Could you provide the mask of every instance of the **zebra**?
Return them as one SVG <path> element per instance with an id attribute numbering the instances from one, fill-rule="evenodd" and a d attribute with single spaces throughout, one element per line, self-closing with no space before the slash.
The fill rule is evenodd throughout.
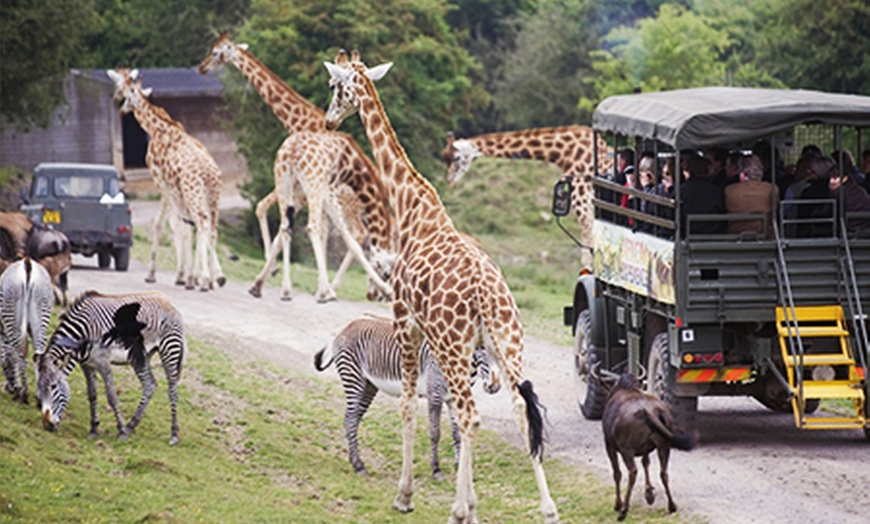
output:
<path id="1" fill-rule="evenodd" d="M 46 335 L 53 305 L 53 290 L 51 277 L 43 266 L 26 257 L 9 265 L 0 277 L 0 352 L 2 352 L 2 366 L 6 381 L 5 390 L 13 395 L 13 400 L 28 404 L 27 369 L 27 337 L 29 332 L 35 356 L 45 351 Z"/>
<path id="2" fill-rule="evenodd" d="M 344 425 L 349 448 L 349 459 L 356 473 L 368 473 L 359 455 L 357 443 L 357 431 L 362 418 L 379 390 L 394 397 L 401 395 L 401 378 L 400 349 L 393 336 L 392 319 L 383 316 L 367 315 L 349 322 L 314 358 L 315 369 L 322 372 L 334 361 L 346 398 Z M 420 347 L 420 362 L 421 378 L 418 382 L 418 393 L 427 397 L 430 424 L 429 429 L 431 448 L 430 462 L 433 478 L 442 479 L 438 456 L 438 443 L 440 439 L 440 419 L 442 406 L 446 401 L 450 415 L 455 456 L 458 461 L 460 445 L 459 431 L 452 414 L 452 406 L 446 382 L 435 360 L 430 355 L 426 342 Z M 499 375 L 492 369 L 490 357 L 485 348 L 479 348 L 473 354 L 472 383 L 480 373 L 486 391 L 492 395 L 500 389 Z"/>
<path id="3" fill-rule="evenodd" d="M 37 392 L 42 408 L 44 429 L 55 431 L 60 423 L 70 397 L 67 378 L 78 361 L 86 378 L 91 420 L 90 437 L 98 436 L 99 417 L 97 406 L 96 372 L 100 373 L 105 386 L 107 399 L 116 418 L 119 439 L 124 439 L 135 431 L 157 386 L 149 361 L 155 351 L 159 354 L 167 378 L 171 415 L 171 436 L 169 444 L 174 445 L 179 442 L 177 416 L 178 387 L 186 348 L 181 314 L 161 292 L 146 292 L 118 295 L 104 295 L 92 289 L 81 294 L 61 317 L 57 328 L 49 341 L 46 353 L 37 360 Z M 142 386 L 142 394 L 136 412 L 126 425 L 120 412 L 110 364 L 126 364 L 130 362 Z"/>

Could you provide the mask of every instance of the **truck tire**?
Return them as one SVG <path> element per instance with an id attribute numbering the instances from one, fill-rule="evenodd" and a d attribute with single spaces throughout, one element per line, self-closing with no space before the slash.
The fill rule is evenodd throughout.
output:
<path id="1" fill-rule="evenodd" d="M 574 388 L 579 408 L 584 417 L 590 420 L 598 420 L 602 417 L 607 395 L 607 388 L 596 378 L 591 376 L 588 370 L 599 361 L 600 356 L 591 343 L 591 312 L 586 308 L 577 317 L 574 342 Z"/>
<path id="2" fill-rule="evenodd" d="M 656 335 L 650 346 L 647 365 L 647 392 L 664 401 L 671 411 L 677 426 L 688 432 L 694 431 L 697 408 L 697 397 L 677 397 L 668 386 L 667 380 L 669 363 L 669 343 L 668 334 L 664 332 Z"/>
<path id="3" fill-rule="evenodd" d="M 113 250 L 113 255 L 115 263 L 115 267 L 116 271 L 127 271 L 129 265 L 129 261 L 130 255 L 129 247 L 122 248 L 117 248 Z"/>
<path id="4" fill-rule="evenodd" d="M 97 252 L 97 257 L 98 267 L 101 269 L 106 269 L 110 266 L 112 258 L 111 253 L 103 250 Z"/>

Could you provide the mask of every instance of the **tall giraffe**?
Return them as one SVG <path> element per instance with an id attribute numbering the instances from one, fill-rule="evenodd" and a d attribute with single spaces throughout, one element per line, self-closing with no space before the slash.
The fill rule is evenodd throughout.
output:
<path id="1" fill-rule="evenodd" d="M 391 289 L 384 279 L 388 277 L 394 255 L 392 243 L 392 223 L 386 193 L 374 170 L 373 164 L 349 135 L 325 131 L 325 113 L 296 92 L 250 53 L 246 44 L 234 44 L 225 32 L 220 34 L 199 66 L 199 73 L 204 74 L 230 64 L 234 65 L 259 93 L 290 135 L 278 151 L 274 168 L 275 189 L 258 203 L 256 207 L 267 263 L 249 290 L 252 295 L 259 297 L 265 277 L 277 257 L 273 249 L 280 244 L 284 254 L 282 299 L 290 299 L 291 286 L 289 275 L 289 239 L 293 212 L 300 206 L 309 206 L 309 228 L 318 268 L 318 300 L 322 302 L 336 298 L 335 291 L 355 256 L 367 271 L 369 280 L 368 299 L 390 295 Z M 323 209 L 333 221 L 349 248 L 331 284 L 327 281 L 326 260 L 326 226 Z M 282 222 L 277 241 L 271 241 L 266 216 L 267 210 L 277 202 L 282 212 Z M 301 177 L 297 182 L 287 181 L 286 177 Z M 361 244 L 367 244 L 368 258 L 364 253 Z"/>
<path id="2" fill-rule="evenodd" d="M 402 349 L 402 382 L 403 460 L 398 492 L 392 507 L 402 512 L 413 511 L 413 447 L 416 406 L 415 398 L 416 382 L 419 376 L 417 349 L 424 338 L 429 342 L 432 354 L 440 366 L 455 403 L 462 440 L 457 477 L 456 497 L 451 512 L 450 523 L 477 523 L 476 512 L 477 499 L 473 487 L 471 450 L 481 419 L 472 394 L 469 378 L 473 349 L 482 345 L 491 353 L 505 377 L 512 398 L 514 415 L 522 435 L 527 436 L 545 522 L 558 523 L 557 509 L 550 495 L 542 465 L 543 442 L 541 409 L 531 383 L 522 376 L 523 331 L 516 304 L 500 270 L 482 250 L 465 241 L 453 225 L 434 188 L 413 166 L 395 134 L 373 82 L 386 74 L 392 63 L 368 69 L 354 52 L 350 61 L 342 50 L 334 63 L 327 63 L 333 95 L 327 114 L 327 126 L 334 129 L 347 117 L 358 111 L 389 193 L 398 224 L 399 252 L 392 279 L 394 293 L 393 308 L 395 336 Z"/>
<path id="3" fill-rule="evenodd" d="M 506 132 L 485 134 L 463 139 L 455 139 L 451 132 L 447 138 L 447 144 L 441 154 L 448 165 L 447 179 L 451 187 L 468 171 L 474 159 L 482 156 L 521 159 L 537 160 L 553 164 L 563 171 L 563 178 L 570 178 L 572 183 L 571 208 L 578 221 L 581 233 L 581 242 L 586 248 L 593 245 L 593 227 L 594 219 L 592 178 L 595 172 L 594 160 L 595 156 L 594 134 L 590 126 L 570 126 L 539 128 Z M 598 171 L 606 174 L 613 164 L 613 152 L 600 136 L 597 141 Z M 591 251 L 583 249 L 582 263 L 592 266 Z"/>
<path id="4" fill-rule="evenodd" d="M 132 113 L 150 138 L 146 154 L 146 163 L 161 194 L 161 208 L 154 222 L 149 278 L 153 281 L 156 265 L 156 249 L 166 209 L 171 209 L 171 220 L 177 257 L 181 269 L 176 280 L 184 280 L 187 288 L 191 289 L 198 285 L 200 290 L 207 291 L 214 287 L 214 282 L 223 287 L 225 281 L 216 252 L 219 204 L 222 174 L 217 164 L 202 143 L 188 134 L 180 123 L 172 119 L 165 110 L 151 103 L 148 99 L 152 89 L 143 89 L 141 80 L 137 80 L 138 70 L 122 69 L 106 71 L 115 84 L 115 99 L 122 100 L 121 113 Z M 196 245 L 194 259 L 190 259 L 192 237 L 188 225 L 194 226 L 196 231 Z"/>

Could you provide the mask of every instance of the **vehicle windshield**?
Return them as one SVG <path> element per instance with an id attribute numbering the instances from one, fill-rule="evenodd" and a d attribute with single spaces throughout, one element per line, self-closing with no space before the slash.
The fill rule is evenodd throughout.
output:
<path id="1" fill-rule="evenodd" d="M 54 193 L 56 197 L 93 198 L 99 198 L 104 192 L 104 183 L 103 178 L 71 175 L 69 176 L 58 176 L 54 178 Z"/>

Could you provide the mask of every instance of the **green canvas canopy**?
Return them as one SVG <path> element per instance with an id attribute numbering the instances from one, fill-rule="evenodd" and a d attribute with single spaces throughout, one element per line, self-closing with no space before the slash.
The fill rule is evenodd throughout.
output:
<path id="1" fill-rule="evenodd" d="M 800 124 L 817 123 L 863 127 L 870 127 L 870 97 L 805 90 L 787 90 L 723 87 L 698 88 L 616 96 L 610 97 L 599 104 L 593 115 L 593 129 L 634 137 L 658 140 L 676 149 L 705 147 L 738 142 L 781 132 Z"/>

